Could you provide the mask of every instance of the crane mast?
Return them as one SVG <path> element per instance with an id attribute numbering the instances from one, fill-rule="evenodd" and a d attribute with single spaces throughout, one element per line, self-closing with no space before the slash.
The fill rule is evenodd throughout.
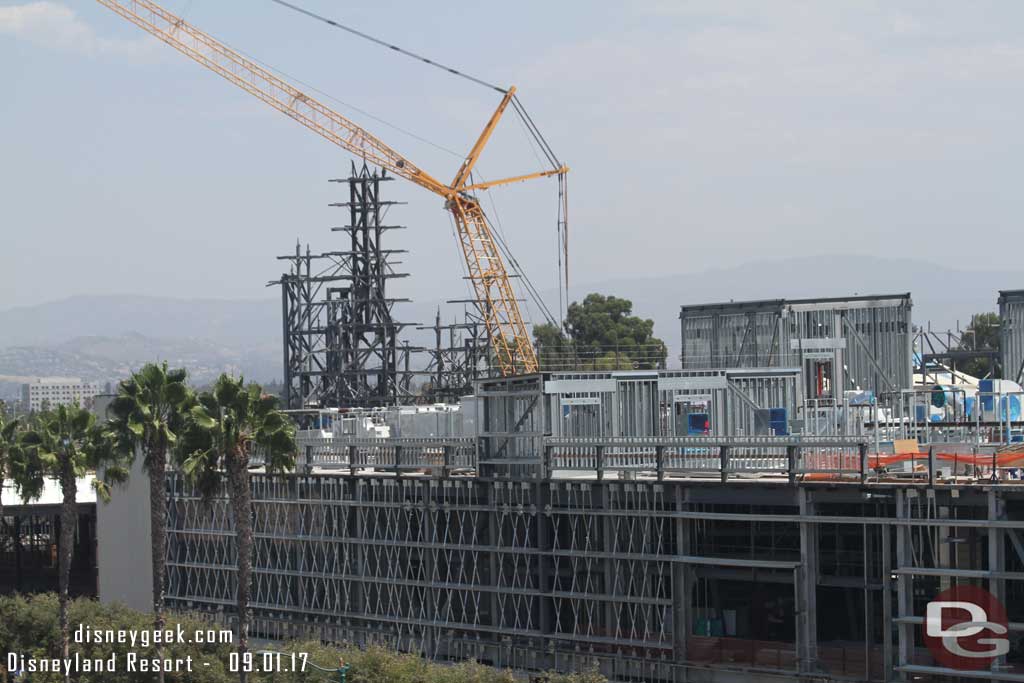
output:
<path id="1" fill-rule="evenodd" d="M 447 210 L 451 213 L 477 304 L 483 317 L 498 369 L 505 376 L 538 371 L 538 361 L 503 259 L 489 223 L 478 200 L 471 193 L 493 187 L 568 172 L 565 167 L 471 185 L 471 174 L 490 137 L 515 93 L 515 87 L 509 89 L 450 184 L 446 184 L 427 173 L 366 130 L 271 72 L 149 0 L 96 0 L 101 4 L 267 104 L 285 114 L 341 148 L 396 175 L 407 179 L 443 198 Z"/>

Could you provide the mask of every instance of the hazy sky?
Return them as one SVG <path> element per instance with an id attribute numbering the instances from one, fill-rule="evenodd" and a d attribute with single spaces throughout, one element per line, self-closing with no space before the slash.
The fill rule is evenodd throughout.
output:
<path id="1" fill-rule="evenodd" d="M 1024 103 L 1024 4 L 1012 2 L 816 2 L 697 0 L 435 3 L 392 0 L 296 0 L 300 4 L 497 83 L 518 85 L 522 99 L 556 152 L 570 167 L 572 276 L 577 282 L 701 270 L 764 258 L 829 253 L 894 253 L 975 268 L 1020 268 L 1024 195 L 1020 188 Z M 58 299 L 74 294 L 134 293 L 189 296 L 266 297 L 265 282 L 282 272 L 274 256 L 292 249 L 297 238 L 323 251 L 342 247 L 328 227 L 344 223 L 338 186 L 326 181 L 349 170 L 348 155 L 92 2 L 0 2 L 0 308 Z M 498 102 L 496 93 L 451 77 L 261 0 L 169 0 L 163 4 L 223 41 L 389 123 L 464 155 Z M 413 274 L 397 293 L 422 300 L 465 296 L 459 256 L 441 200 L 401 180 L 388 186 L 389 197 L 409 203 L 394 209 L 388 221 L 408 225 L 389 245 L 410 250 L 404 265 Z M 493 192 L 500 222 L 520 262 L 542 290 L 555 285 L 555 182 L 542 181 Z M 340 104 L 334 106 L 437 177 L 450 179 L 460 159 Z M 479 167 L 486 178 L 529 172 L 539 165 L 518 122 L 508 117 Z"/>

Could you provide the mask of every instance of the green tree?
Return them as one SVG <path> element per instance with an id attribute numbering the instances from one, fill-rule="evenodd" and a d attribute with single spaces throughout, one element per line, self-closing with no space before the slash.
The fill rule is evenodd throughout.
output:
<path id="1" fill-rule="evenodd" d="M 570 305 L 567 313 L 564 332 L 553 325 L 543 324 L 534 327 L 534 337 L 543 368 L 555 369 L 559 366 L 578 366 L 607 370 L 636 368 L 649 369 L 664 367 L 667 356 L 667 348 L 663 341 L 653 336 L 653 320 L 632 316 L 632 302 L 622 298 L 591 293 L 581 302 L 575 302 Z"/>
<path id="2" fill-rule="evenodd" d="M 0 597 L 0 641 L 5 652 L 18 653 L 30 658 L 52 658 L 60 647 L 59 604 L 57 595 L 53 593 Z M 234 678 L 228 671 L 231 643 L 215 637 L 209 642 L 197 643 L 187 637 L 184 642 L 167 644 L 164 649 L 165 657 L 172 659 L 193 657 L 193 672 L 182 671 L 168 672 L 167 679 L 174 683 L 226 683 Z M 102 603 L 94 599 L 78 598 L 69 603 L 69 617 L 72 624 L 82 624 L 98 631 L 112 631 L 139 632 L 152 630 L 152 615 L 130 609 L 118 603 Z M 153 680 L 148 675 L 127 670 L 125 662 L 129 652 L 148 660 L 155 657 L 153 650 L 129 643 L 86 642 L 74 644 L 73 651 L 84 660 L 108 659 L 116 653 L 117 671 L 79 671 L 75 673 L 75 683 L 135 683 Z M 167 614 L 167 628 L 174 631 L 179 623 L 185 633 L 219 631 L 221 627 L 198 615 L 172 613 Z M 13 679 L 13 683 L 56 683 L 64 678 L 60 674 L 36 672 L 26 677 Z M 5 656 L 0 662 L 0 681 L 7 681 L 4 667 L 7 661 Z M 281 683 L 271 675 L 263 679 L 269 683 Z"/>
<path id="3" fill-rule="evenodd" d="M 75 529 L 77 525 L 77 494 L 78 480 L 90 472 L 102 472 L 102 478 L 94 478 L 94 487 L 102 500 L 109 500 L 111 484 L 125 481 L 128 474 L 123 462 L 118 457 L 111 435 L 98 425 L 92 413 L 77 406 L 61 406 L 51 411 L 39 413 L 21 440 L 25 450 L 21 457 L 28 458 L 20 472 L 22 493 L 29 499 L 40 497 L 45 477 L 57 479 L 62 493 L 60 536 L 58 544 L 59 560 L 59 589 L 61 644 L 61 656 L 67 659 L 69 650 L 68 596 Z"/>
<path id="4" fill-rule="evenodd" d="M 261 683 L 308 683 L 338 681 L 337 677 L 313 668 L 335 671 L 341 659 L 349 666 L 348 683 L 521 683 L 522 679 L 511 672 L 471 661 L 452 663 L 430 662 L 417 653 L 403 653 L 373 645 L 361 649 L 351 645 L 341 648 L 316 641 L 300 640 L 280 644 L 272 649 L 285 653 L 308 653 L 307 671 L 274 671 L 253 674 L 252 679 Z M 50 657 L 60 640 L 57 599 L 52 593 L 40 595 L 0 597 L 0 641 L 8 651 L 36 658 Z M 226 683 L 229 679 L 230 644 L 219 642 L 196 643 L 187 638 L 185 643 L 172 643 L 164 649 L 168 658 L 193 657 L 194 672 L 170 672 L 166 678 L 173 683 Z M 108 604 L 80 597 L 70 604 L 70 616 L 74 623 L 87 624 L 97 630 L 142 631 L 151 623 L 150 616 L 117 604 Z M 75 649 L 85 659 L 109 658 L 112 652 L 122 664 L 130 651 L 149 659 L 151 652 L 126 643 L 77 643 Z M 135 683 L 141 677 L 122 666 L 115 672 L 80 672 L 75 679 L 79 683 Z M 167 614 L 168 629 L 180 624 L 186 634 L 200 630 L 207 631 L 215 626 L 198 615 L 182 614 L 171 611 Z M 606 678 L 596 673 L 548 673 L 539 676 L 548 683 L 606 683 Z M 36 673 L 31 676 L 31 683 L 56 683 L 61 676 L 47 673 Z M 5 681 L 4 661 L 0 659 L 0 681 Z"/>
<path id="5" fill-rule="evenodd" d="M 1000 319 L 997 313 L 988 312 L 973 315 L 970 323 L 963 334 L 957 348 L 966 351 L 993 351 L 998 353 L 1000 349 Z M 994 369 L 990 357 L 972 359 L 957 364 L 957 369 L 970 375 L 983 378 L 992 375 Z"/>
<path id="6" fill-rule="evenodd" d="M 20 424 L 17 419 L 7 419 L 4 413 L 0 411 L 0 524 L 4 518 L 2 494 L 4 481 L 9 478 L 13 478 L 14 470 L 16 466 L 15 462 L 20 454 L 20 445 L 19 440 L 21 435 L 19 428 Z"/>
<path id="7" fill-rule="evenodd" d="M 169 369 L 166 361 L 162 364 L 147 364 L 118 386 L 118 396 L 110 403 L 108 427 L 116 438 L 119 451 L 130 462 L 141 452 L 143 467 L 148 476 L 151 529 L 151 552 L 154 630 L 163 631 L 165 623 L 164 611 L 166 567 L 167 519 L 166 480 L 169 453 L 177 441 L 177 435 L 183 425 L 194 398 L 186 384 L 187 374 L 184 369 Z M 155 656 L 161 659 L 163 651 L 162 643 L 156 645 Z M 163 670 L 157 674 L 161 683 L 165 678 Z"/>
<path id="8" fill-rule="evenodd" d="M 294 468 L 296 451 L 295 430 L 289 419 L 277 407 L 276 397 L 265 394 L 258 384 L 245 385 L 243 380 L 222 374 L 211 389 L 199 395 L 183 431 L 179 452 L 183 472 L 196 486 L 203 498 L 209 500 L 220 494 L 225 484 L 234 522 L 238 546 L 237 568 L 238 651 L 241 656 L 248 650 L 249 606 L 252 577 L 253 532 L 249 465 L 262 463 L 268 473 L 289 471 Z M 247 677 L 244 668 L 240 673 L 240 682 L 245 683 Z"/>
<path id="9" fill-rule="evenodd" d="M 538 354 L 543 366 L 545 359 L 550 363 L 554 363 L 555 359 L 561 359 L 572 356 L 572 346 L 570 341 L 562 330 L 558 326 L 548 323 L 534 325 L 533 331 L 534 343 Z"/>

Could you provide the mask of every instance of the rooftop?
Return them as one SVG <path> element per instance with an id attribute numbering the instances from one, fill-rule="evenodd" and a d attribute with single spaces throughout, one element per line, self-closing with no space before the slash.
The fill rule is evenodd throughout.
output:
<path id="1" fill-rule="evenodd" d="M 809 298 L 801 299 L 774 299 L 739 301 L 686 305 L 681 306 L 681 317 L 686 313 L 706 310 L 727 309 L 778 309 L 788 305 L 798 305 L 802 306 L 836 304 L 893 301 L 902 303 L 911 301 L 911 293 L 904 293 L 868 295 L 856 295 L 841 297 Z"/>
<path id="2" fill-rule="evenodd" d="M 2 499 L 5 509 L 21 506 L 30 507 L 60 506 L 63 498 L 58 480 L 52 479 L 46 479 L 44 483 L 44 489 L 39 499 L 27 502 L 23 501 L 17 493 L 12 480 L 4 480 L 2 487 Z M 78 479 L 78 484 L 76 498 L 77 503 L 82 504 L 96 503 L 96 493 L 92 486 L 96 476 L 90 474 Z"/>

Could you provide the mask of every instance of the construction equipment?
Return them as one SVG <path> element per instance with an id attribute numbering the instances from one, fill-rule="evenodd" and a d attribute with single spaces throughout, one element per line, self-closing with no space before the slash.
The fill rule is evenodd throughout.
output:
<path id="1" fill-rule="evenodd" d="M 516 92 L 511 86 L 449 185 L 427 173 L 367 131 L 269 71 L 149 0 L 96 0 L 103 5 L 264 102 L 299 122 L 333 143 L 371 163 L 409 180 L 442 197 L 453 218 L 468 273 L 493 351 L 495 363 L 503 376 L 537 372 L 538 361 L 503 259 L 490 226 L 479 202 L 471 193 L 502 185 L 567 173 L 566 166 L 488 182 L 473 183 L 471 175 L 488 141 Z"/>

